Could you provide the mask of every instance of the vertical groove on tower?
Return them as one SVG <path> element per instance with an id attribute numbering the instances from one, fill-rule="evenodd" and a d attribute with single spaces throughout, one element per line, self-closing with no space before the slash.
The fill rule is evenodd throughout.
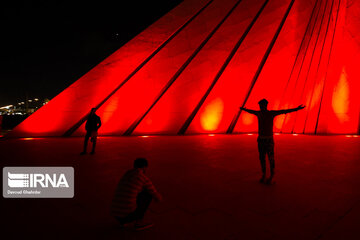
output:
<path id="1" fill-rule="evenodd" d="M 338 18 L 340 10 L 340 8 L 341 0 L 339 0 L 337 12 L 335 21 L 333 34 L 331 42 L 329 54 L 326 70 L 324 78 L 324 82 L 321 96 L 320 100 L 320 104 L 318 112 L 317 117 L 315 128 L 315 134 L 317 134 L 317 129 L 320 116 L 322 106 L 322 102 L 325 88 L 327 76 L 329 64 L 330 64 L 331 55 L 333 47 L 334 40 L 337 26 Z M 360 132 L 360 125 L 359 126 L 359 134 Z M 359 123 L 360 124 L 360 120 Z"/>
<path id="2" fill-rule="evenodd" d="M 332 2 L 330 10 L 326 28 L 325 34 L 323 42 L 319 59 L 316 71 L 316 74 L 315 74 L 313 87 L 310 96 L 310 100 L 308 106 L 308 107 L 306 110 L 306 114 L 305 121 L 303 129 L 303 135 L 305 132 L 305 130 L 310 109 L 312 102 L 314 91 L 316 85 L 316 81 L 318 74 L 319 69 L 321 64 L 322 58 L 324 52 L 323 52 L 325 45 L 328 33 L 330 23 L 333 9 L 334 1 L 336 0 L 332 0 Z"/>
<path id="3" fill-rule="evenodd" d="M 297 64 L 300 56 L 301 51 L 304 45 L 306 44 L 305 41 L 307 34 L 310 29 L 312 20 L 314 19 L 314 27 L 316 22 L 316 21 L 319 11 L 320 13 L 320 8 L 322 1 L 323 0 L 316 0 L 311 14 L 305 31 L 303 37 L 296 55 L 295 60 L 293 65 L 287 82 L 285 87 L 284 91 L 280 100 L 280 106 L 281 106 L 284 100 L 285 94 L 286 93 L 290 82 L 294 72 L 296 64 Z M 317 13 L 315 15 L 316 9 L 318 9 Z M 311 40 L 311 36 L 310 35 L 309 41 Z M 317 6 L 319 2 L 319 6 L 317 8 Z M 306 52 L 306 50 L 304 55 L 305 57 Z"/>
<path id="4" fill-rule="evenodd" d="M 269 45 L 261 61 L 255 74 L 253 78 L 246 96 L 241 107 L 244 107 L 259 76 L 263 68 L 278 37 L 286 20 L 293 5 L 295 1 L 296 0 L 292 0 L 289 5 L 276 32 Z M 242 111 L 241 108 L 234 117 L 231 123 L 228 128 L 227 132 L 225 132 L 229 134 L 232 133 L 235 126 Z"/>
<path id="5" fill-rule="evenodd" d="M 134 130 L 151 110 L 160 99 L 176 80 L 201 50 L 206 44 L 210 39 L 217 31 L 226 20 L 232 13 L 236 8 L 242 0 L 238 0 L 225 16 L 215 27 L 204 40 L 195 50 L 173 76 L 163 88 L 155 99 L 151 106 L 137 119 L 133 122 L 129 128 L 125 131 L 123 135 L 128 136 L 126 135 L 131 135 Z"/>
<path id="6" fill-rule="evenodd" d="M 269 1 L 270 0 L 265 0 L 264 4 L 261 7 L 258 12 L 253 19 L 234 47 L 217 73 L 212 82 L 210 86 L 202 97 L 197 105 L 191 113 L 178 132 L 179 136 L 180 135 L 184 134 L 192 121 L 206 99 L 222 74 L 226 68 L 244 40 L 255 23 L 261 14 L 263 10 Z"/>
<path id="7" fill-rule="evenodd" d="M 98 109 L 99 108 L 112 96 L 126 83 L 145 65 L 162 49 L 178 34 L 188 25 L 202 12 L 215 0 L 209 0 L 205 5 L 188 20 L 181 26 L 166 40 L 156 49 L 139 65 L 122 81 L 118 87 L 117 87 L 105 98 L 94 108 Z M 64 137 L 69 136 L 85 122 L 89 114 L 88 112 L 84 117 L 83 117 L 75 124 L 63 134 Z"/>
<path id="8" fill-rule="evenodd" d="M 292 102 L 293 97 L 295 93 L 298 82 L 303 66 L 304 62 L 306 58 L 307 54 L 314 32 L 318 20 L 319 14 L 321 10 L 321 5 L 323 1 L 321 1 L 318 8 L 319 8 L 319 10 L 315 18 L 314 24 L 311 31 L 309 40 L 305 48 L 305 53 L 301 61 L 301 65 L 300 66 L 299 71 L 296 78 L 294 88 L 291 95 L 290 102 Z M 287 119 L 287 113 L 284 118 L 280 132 L 283 132 L 283 129 Z M 326 1 L 328 0 L 324 0 Z"/>
<path id="9" fill-rule="evenodd" d="M 323 21 L 325 17 L 328 3 L 328 1 L 326 1 L 326 3 L 323 14 L 321 19 L 318 33 L 316 37 L 315 43 L 311 56 L 309 66 L 307 70 L 305 80 L 301 93 L 300 98 L 300 102 L 302 101 L 304 92 L 305 90 L 306 83 L 308 80 L 309 73 L 312 66 L 312 64 L 315 52 L 317 48 L 318 41 L 321 34 L 321 31 L 323 27 Z M 294 122 L 292 128 L 291 133 L 294 133 L 295 126 L 297 121 L 298 113 L 299 112 L 295 112 Z"/>

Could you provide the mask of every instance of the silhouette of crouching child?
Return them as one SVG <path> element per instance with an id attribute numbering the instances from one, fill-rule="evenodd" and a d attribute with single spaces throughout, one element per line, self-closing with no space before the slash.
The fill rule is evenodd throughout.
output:
<path id="1" fill-rule="evenodd" d="M 114 196 L 111 208 L 111 213 L 122 226 L 135 222 L 134 226 L 135 230 L 142 230 L 153 226 L 152 223 L 143 221 L 144 216 L 153 198 L 157 201 L 162 201 L 162 196 L 157 191 L 149 178 L 145 174 L 148 164 L 147 160 L 143 158 L 139 158 L 134 161 L 134 168 L 126 172 L 119 182 Z"/>

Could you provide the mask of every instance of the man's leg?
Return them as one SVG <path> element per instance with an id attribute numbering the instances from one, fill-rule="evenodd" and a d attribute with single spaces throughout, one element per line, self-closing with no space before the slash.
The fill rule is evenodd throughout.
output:
<path id="1" fill-rule="evenodd" d="M 136 214 L 137 220 L 140 220 L 144 218 L 144 215 L 148 208 L 152 200 L 152 195 L 145 190 L 144 190 L 138 194 L 137 199 L 137 209 L 135 210 Z"/>
<path id="2" fill-rule="evenodd" d="M 269 183 L 271 183 L 275 173 L 275 168 L 274 151 L 274 142 L 272 141 L 268 143 L 267 149 L 268 159 L 269 159 L 270 171 L 271 174 L 269 179 L 266 181 Z"/>
<path id="3" fill-rule="evenodd" d="M 259 156 L 262 172 L 262 179 L 261 177 L 260 182 L 264 182 L 266 177 L 266 161 L 265 159 L 266 155 L 266 151 L 264 147 L 264 142 L 262 140 L 258 140 L 258 146 Z"/>
<path id="4" fill-rule="evenodd" d="M 142 230 L 153 226 L 153 224 L 151 223 L 143 223 L 142 220 L 152 200 L 152 195 L 148 193 L 148 192 L 144 190 L 144 191 L 140 192 L 137 197 L 137 209 L 133 212 L 132 212 L 125 217 L 119 218 L 121 217 L 115 217 L 119 222 L 122 226 L 129 223 L 136 221 L 135 224 L 135 229 L 138 230 Z"/>
<path id="5" fill-rule="evenodd" d="M 87 132 L 84 139 L 84 145 L 83 152 L 80 154 L 86 154 L 88 141 L 90 137 L 90 136 Z"/>
<path id="6" fill-rule="evenodd" d="M 143 220 L 145 213 L 147 210 L 153 198 L 151 194 L 150 194 L 145 190 L 144 190 L 138 194 L 137 199 L 137 208 L 134 213 L 136 222 L 135 225 L 136 230 L 142 230 L 153 226 L 153 224 L 151 223 L 147 223 L 143 222 Z"/>
<path id="7" fill-rule="evenodd" d="M 96 142 L 97 138 L 95 137 L 94 136 L 92 143 L 92 149 L 91 154 L 94 154 L 95 152 Z"/>
<path id="8" fill-rule="evenodd" d="M 116 221 L 117 219 L 121 225 L 124 226 L 124 225 L 132 222 L 135 221 L 135 217 L 134 212 L 130 213 L 128 216 L 124 217 L 115 217 Z"/>

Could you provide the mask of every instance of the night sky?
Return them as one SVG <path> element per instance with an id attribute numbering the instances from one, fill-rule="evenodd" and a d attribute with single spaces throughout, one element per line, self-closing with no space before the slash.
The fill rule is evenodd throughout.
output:
<path id="1" fill-rule="evenodd" d="M 31 1 L 8 1 L 1 4 L 0 13 L 1 38 L 0 69 L 1 88 L 0 93 L 0 107 L 5 105 L 12 104 L 25 100 L 27 94 L 29 98 L 53 98 L 71 84 L 116 50 L 181 2 L 181 0 L 136 0 L 128 1 L 120 0 L 116 1 L 104 0 L 95 2 L 91 1 Z"/>

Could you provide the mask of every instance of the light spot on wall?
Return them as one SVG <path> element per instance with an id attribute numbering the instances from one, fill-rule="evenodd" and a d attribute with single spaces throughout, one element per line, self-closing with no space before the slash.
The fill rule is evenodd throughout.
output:
<path id="1" fill-rule="evenodd" d="M 350 92 L 349 85 L 347 79 L 347 75 L 345 70 L 344 68 L 340 76 L 339 80 L 334 89 L 332 99 L 332 106 L 333 110 L 340 122 L 344 122 L 348 120 L 348 116 L 349 102 L 349 96 Z"/>
<path id="2" fill-rule="evenodd" d="M 208 131 L 212 131 L 217 129 L 222 118 L 223 111 L 224 107 L 223 101 L 219 98 L 216 98 L 209 104 L 205 107 L 205 109 L 201 115 L 201 125 L 203 129 Z"/>

